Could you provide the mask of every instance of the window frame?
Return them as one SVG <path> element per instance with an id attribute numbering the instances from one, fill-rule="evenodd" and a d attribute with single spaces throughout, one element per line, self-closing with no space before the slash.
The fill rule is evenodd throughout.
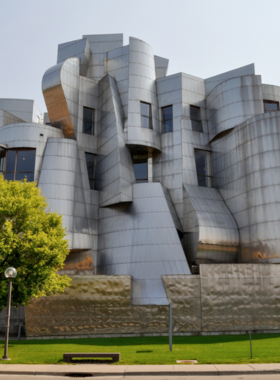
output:
<path id="1" fill-rule="evenodd" d="M 82 133 L 89 135 L 94 135 L 95 129 L 95 109 L 90 107 L 83 106 L 83 126 Z M 90 121 L 86 119 L 85 120 L 84 111 L 86 109 L 93 111 L 93 116 L 92 121 Z M 91 133 L 89 133 L 85 131 L 85 122 L 87 122 L 91 123 Z"/>
<path id="2" fill-rule="evenodd" d="M 90 190 L 96 190 L 96 169 L 97 155 L 93 153 L 84 151 L 87 170 L 88 177 Z M 89 173 L 89 171 L 87 163 L 86 155 L 90 155 L 94 157 L 94 177 L 92 178 L 90 178 Z"/>
<path id="3" fill-rule="evenodd" d="M 144 101 L 140 101 L 140 111 L 141 123 L 141 127 L 147 129 L 153 129 L 152 116 L 152 107 L 151 103 L 146 102 Z M 141 108 L 141 104 L 145 104 L 149 106 L 149 114 L 150 114 L 149 116 L 143 115 L 142 114 Z M 142 125 L 142 117 L 144 117 L 148 119 L 149 121 L 149 126 L 148 128 Z"/>
<path id="4" fill-rule="evenodd" d="M 22 173 L 33 173 L 33 180 L 27 182 L 34 182 L 35 171 L 36 159 L 36 148 L 26 148 L 22 147 L 20 148 L 16 148 L 4 149 L 6 150 L 5 157 L 4 169 L 2 173 L 3 173 L 4 178 L 6 179 L 6 174 L 14 174 L 13 179 L 9 179 L 15 181 L 16 179 L 16 175 Z M 16 168 L 17 170 L 18 156 L 18 152 L 21 151 L 35 151 L 34 167 L 34 171 L 21 171 L 19 172 L 15 170 Z M 16 153 L 15 159 L 14 171 L 12 172 L 9 171 L 9 172 L 6 171 L 7 165 L 7 156 L 9 151 L 15 151 Z"/>
<path id="5" fill-rule="evenodd" d="M 132 153 L 131 155 L 132 157 L 133 169 L 135 177 L 136 183 L 148 183 L 149 178 L 148 167 L 148 152 L 144 152 L 142 153 Z M 146 161 L 147 167 L 147 172 L 146 170 L 147 176 L 147 178 L 143 179 L 137 179 L 135 174 L 134 165 L 136 165 L 136 163 L 134 161 L 134 156 L 146 156 L 147 158 L 147 163 Z"/>
<path id="6" fill-rule="evenodd" d="M 161 113 L 162 129 L 162 134 L 173 132 L 173 105 L 166 105 L 168 106 L 161 107 Z M 163 115 L 163 111 L 165 108 L 169 108 L 170 106 L 172 110 L 172 118 L 168 119 L 165 119 L 164 121 Z M 164 122 L 166 121 L 170 121 L 168 120 L 172 120 L 172 131 L 164 131 Z"/>
<path id="7" fill-rule="evenodd" d="M 213 181 L 213 177 L 212 158 L 212 152 L 208 150 L 202 149 L 196 149 L 195 147 L 194 152 L 195 164 L 196 168 L 196 172 L 198 184 L 198 186 L 203 187 L 212 188 Z M 199 177 L 203 177 L 198 175 L 198 170 L 196 163 L 196 152 L 205 152 L 207 153 L 208 161 L 205 166 L 207 167 L 208 165 L 209 169 L 210 175 L 208 175 L 202 176 L 205 178 L 206 186 L 200 185 L 199 182 Z M 208 181 L 208 185 L 207 183 Z"/>
<path id="8" fill-rule="evenodd" d="M 274 101 L 265 99 L 263 100 L 264 108 L 264 113 L 275 112 L 279 111 L 279 101 Z M 267 103 L 270 104 L 277 104 L 277 110 L 272 110 L 266 109 L 266 105 Z"/>
<path id="9" fill-rule="evenodd" d="M 190 118 L 191 122 L 192 126 L 192 131 L 198 132 L 202 132 L 203 134 L 203 131 L 201 119 L 201 107 L 200 107 L 193 105 L 190 104 L 189 107 L 190 105 Z M 192 118 L 191 113 L 191 108 L 195 108 L 198 109 L 198 119 L 196 119 Z M 192 123 L 192 122 L 196 122 L 199 127 L 200 128 L 196 129 L 194 127 L 194 123 Z"/>

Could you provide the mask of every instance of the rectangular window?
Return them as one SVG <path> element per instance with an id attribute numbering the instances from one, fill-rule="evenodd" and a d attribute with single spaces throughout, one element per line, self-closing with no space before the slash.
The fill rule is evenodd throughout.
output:
<path id="1" fill-rule="evenodd" d="M 87 107 L 83 107 L 83 133 L 91 135 L 94 135 L 94 128 L 95 114 L 95 110 Z"/>
<path id="2" fill-rule="evenodd" d="M 211 168 L 211 153 L 207 151 L 199 150 L 195 150 L 195 157 L 197 176 L 198 182 L 198 186 L 207 187 L 212 187 Z"/>
<path id="3" fill-rule="evenodd" d="M 21 180 L 25 178 L 29 181 L 34 181 L 35 160 L 36 156 L 36 149 L 16 149 L 14 150 L 7 150 L 6 158 L 5 179 L 10 180 Z"/>
<path id="4" fill-rule="evenodd" d="M 264 112 L 266 113 L 276 111 L 280 110 L 279 109 L 279 102 L 275 101 L 264 100 Z"/>
<path id="5" fill-rule="evenodd" d="M 141 127 L 146 128 L 152 129 L 152 119 L 151 104 L 143 102 L 140 102 L 141 116 Z"/>
<path id="6" fill-rule="evenodd" d="M 3 172 L 4 174 L 5 167 L 6 151 L 5 149 L 1 148 L 0 149 L 0 176 Z"/>
<path id="7" fill-rule="evenodd" d="M 167 106 L 162 108 L 162 133 L 166 133 L 173 132 L 173 106 L 171 105 L 172 106 Z"/>
<path id="8" fill-rule="evenodd" d="M 146 154 L 134 154 L 132 157 L 133 161 L 133 165 L 135 177 L 136 179 L 136 183 L 143 183 L 148 182 L 148 155 Z"/>
<path id="9" fill-rule="evenodd" d="M 190 117 L 192 126 L 192 130 L 195 131 L 199 132 L 203 132 L 202 127 L 201 121 L 200 108 L 195 106 L 190 105 Z"/>
<path id="10" fill-rule="evenodd" d="M 85 153 L 86 162 L 88 174 L 90 189 L 94 190 L 95 188 L 95 159 L 96 155 L 89 153 Z"/>

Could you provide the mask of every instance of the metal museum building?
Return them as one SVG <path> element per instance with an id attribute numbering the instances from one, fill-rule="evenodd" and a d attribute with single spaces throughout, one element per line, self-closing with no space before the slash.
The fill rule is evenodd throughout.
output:
<path id="1" fill-rule="evenodd" d="M 48 113 L 43 117 L 32 100 L 0 99 L 0 123 L 1 169 L 6 179 L 37 181 L 52 210 L 62 214 L 70 249 L 62 273 L 72 277 L 71 286 L 62 294 L 36 300 L 23 311 L 27 337 L 164 334 L 168 333 L 168 304 L 173 304 L 173 334 L 280 330 L 280 114 L 279 109 L 280 87 L 264 84 L 252 64 L 206 79 L 183 73 L 167 76 L 168 59 L 153 55 L 153 48 L 143 41 L 130 37 L 129 45 L 123 46 L 123 34 L 85 35 L 80 40 L 59 44 L 56 64 L 45 72 L 42 81 L 42 89 Z"/>

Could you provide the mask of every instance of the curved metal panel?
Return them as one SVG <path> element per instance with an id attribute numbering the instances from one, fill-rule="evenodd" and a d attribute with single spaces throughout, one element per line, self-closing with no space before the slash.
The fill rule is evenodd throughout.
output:
<path id="1" fill-rule="evenodd" d="M 130 145 L 139 145 L 161 150 L 160 137 L 160 129 L 158 117 L 158 108 L 156 92 L 156 85 L 155 81 L 156 77 L 155 70 L 155 63 L 153 49 L 145 42 L 135 38 L 130 37 L 129 42 L 129 80 L 128 84 L 129 88 L 128 93 L 128 115 L 126 143 Z M 152 129 L 149 129 L 141 127 L 141 118 L 140 103 L 141 101 L 151 104 L 152 118 Z"/>
<path id="2" fill-rule="evenodd" d="M 239 250 L 239 234 L 237 225 L 231 213 L 222 198 L 217 189 L 196 186 L 184 185 L 184 229 L 185 233 L 183 242 L 185 250 L 189 263 L 216 263 L 237 262 Z"/>
<path id="3" fill-rule="evenodd" d="M 121 102 L 115 80 L 109 74 L 99 82 L 100 94 L 99 98 L 101 119 L 99 124 L 98 137 L 98 151 L 96 177 L 98 190 L 100 190 L 100 195 L 99 199 L 101 207 L 107 206 L 123 202 L 132 202 L 132 185 L 135 181 L 131 155 L 128 148 L 125 144 L 123 129 L 123 123 L 124 117 Z"/>
<path id="4" fill-rule="evenodd" d="M 210 141 L 218 134 L 232 128 L 246 120 L 256 115 L 263 113 L 263 99 L 261 77 L 259 76 L 243 76 L 230 79 L 223 82 L 216 86 L 206 98 L 207 116 L 208 120 L 209 136 Z"/>
<path id="5" fill-rule="evenodd" d="M 79 58 L 69 58 L 63 62 L 54 66 L 46 71 L 42 80 L 42 89 L 48 112 L 52 125 L 58 128 L 62 129 L 65 138 L 76 139 L 79 97 L 79 80 L 80 62 Z"/>
<path id="6" fill-rule="evenodd" d="M 236 220 L 240 232 L 241 252 L 241 261 L 246 262 L 269 262 L 280 263 L 279 236 L 279 213 L 280 163 L 280 141 L 279 134 L 280 112 L 271 112 L 254 117 L 238 126 L 228 135 L 213 143 L 213 161 L 214 185 L 220 188 L 220 192 Z"/>

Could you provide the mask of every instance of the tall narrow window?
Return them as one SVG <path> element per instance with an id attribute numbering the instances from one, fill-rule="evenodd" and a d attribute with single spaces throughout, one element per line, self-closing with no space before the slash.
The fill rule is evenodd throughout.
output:
<path id="1" fill-rule="evenodd" d="M 21 180 L 25 178 L 29 181 L 34 181 L 34 171 L 35 167 L 36 149 L 16 149 L 14 150 L 7 150 L 6 159 L 6 167 L 4 172 L 5 174 L 5 179 L 10 180 Z"/>
<path id="2" fill-rule="evenodd" d="M 95 114 L 95 110 L 87 107 L 83 107 L 83 133 L 91 135 L 94 135 L 94 126 Z"/>
<path id="3" fill-rule="evenodd" d="M 172 106 L 167 106 L 162 108 L 162 133 L 174 132 L 173 131 L 173 106 L 171 105 Z"/>
<path id="4" fill-rule="evenodd" d="M 141 127 L 152 129 L 152 119 L 151 104 L 143 102 L 140 102 L 141 114 Z"/>
<path id="5" fill-rule="evenodd" d="M 141 183 L 148 182 L 148 155 L 146 154 L 134 154 L 132 157 L 133 161 L 134 173 L 135 173 L 136 183 Z"/>
<path id="6" fill-rule="evenodd" d="M 211 153 L 207 151 L 199 150 L 195 150 L 195 156 L 197 175 L 198 182 L 198 186 L 206 187 L 210 187 L 212 186 L 211 173 Z"/>
<path id="7" fill-rule="evenodd" d="M 86 162 L 88 174 L 90 189 L 95 189 L 95 155 L 90 153 L 85 153 Z"/>
<path id="8" fill-rule="evenodd" d="M 195 106 L 190 105 L 190 117 L 192 126 L 192 130 L 195 131 L 199 132 L 203 132 L 201 122 L 200 108 Z"/>
<path id="9" fill-rule="evenodd" d="M 276 101 L 264 100 L 264 112 L 266 113 L 276 111 L 280 110 L 279 109 L 279 102 Z"/>
<path id="10" fill-rule="evenodd" d="M 0 149 L 0 176 L 3 172 L 4 174 L 5 167 L 6 151 L 5 149 L 1 148 Z"/>

